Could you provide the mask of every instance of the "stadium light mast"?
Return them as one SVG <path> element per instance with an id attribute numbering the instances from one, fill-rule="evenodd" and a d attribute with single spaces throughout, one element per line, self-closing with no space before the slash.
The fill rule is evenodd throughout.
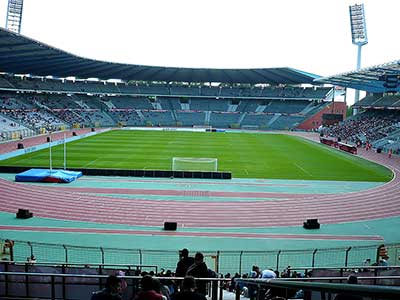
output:
<path id="1" fill-rule="evenodd" d="M 363 4 L 356 4 L 349 7 L 350 19 L 352 39 L 352 43 L 358 47 L 357 60 L 357 65 L 356 69 L 357 71 L 361 69 L 361 52 L 362 46 L 366 45 L 368 42 L 366 26 L 364 6 Z M 355 90 L 355 103 L 359 102 L 359 90 Z M 357 109 L 354 109 L 353 114 L 357 114 Z"/>
<path id="2" fill-rule="evenodd" d="M 23 9 L 23 0 L 8 0 L 7 14 L 6 17 L 6 29 L 7 29 L 14 32 L 19 34 L 21 30 L 22 13 Z"/>

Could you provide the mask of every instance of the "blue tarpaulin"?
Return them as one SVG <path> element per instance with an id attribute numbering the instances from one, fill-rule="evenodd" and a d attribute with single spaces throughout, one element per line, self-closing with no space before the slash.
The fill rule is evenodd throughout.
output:
<path id="1" fill-rule="evenodd" d="M 48 182 L 67 183 L 71 182 L 82 176 L 82 172 L 78 171 L 57 170 L 55 169 L 50 171 L 49 169 L 31 169 L 20 173 L 15 176 L 15 181 L 20 182 Z"/>

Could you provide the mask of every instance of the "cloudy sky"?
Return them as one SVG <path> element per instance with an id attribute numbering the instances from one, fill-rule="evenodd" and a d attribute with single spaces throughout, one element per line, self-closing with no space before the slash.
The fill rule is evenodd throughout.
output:
<path id="1" fill-rule="evenodd" d="M 276 67 L 291 67 L 321 75 L 331 75 L 355 69 L 357 49 L 351 42 L 348 6 L 357 3 L 364 3 L 366 15 L 369 44 L 363 47 L 363 67 L 400 59 L 400 41 L 398 37 L 400 4 L 400 0 L 366 0 L 357 2 L 345 0 L 200 0 L 147 0 L 143 1 L 127 0 L 25 0 L 22 27 L 22 34 L 78 55 L 96 59 L 137 64 L 165 66 L 224 68 Z M 5 27 L 7 0 L 0 0 L 0 25 Z"/>

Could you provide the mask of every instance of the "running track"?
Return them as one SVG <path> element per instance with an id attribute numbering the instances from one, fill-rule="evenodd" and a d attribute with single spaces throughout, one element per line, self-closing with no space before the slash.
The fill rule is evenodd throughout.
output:
<path id="1" fill-rule="evenodd" d="M 166 221 L 178 222 L 179 226 L 187 228 L 218 228 L 239 227 L 246 228 L 280 226 L 297 226 L 308 218 L 318 218 L 321 223 L 329 224 L 367 220 L 391 217 L 400 215 L 400 193 L 399 174 L 400 157 L 395 157 L 388 159 L 386 154 L 378 154 L 360 150 L 360 156 L 390 167 L 395 172 L 395 177 L 391 182 L 379 187 L 361 192 L 332 195 L 312 194 L 286 194 L 281 198 L 265 201 L 256 201 L 218 202 L 196 201 L 151 200 L 138 198 L 132 199 L 92 195 L 66 189 L 19 184 L 0 179 L 0 210 L 5 212 L 14 213 L 21 207 L 29 209 L 38 217 L 77 221 L 84 221 L 100 223 L 119 224 L 146 226 L 159 226 Z M 274 195 L 262 195 L 262 197 L 269 197 Z M 225 196 L 233 197 L 228 192 Z M 3 225 L 0 229 L 6 229 Z"/>

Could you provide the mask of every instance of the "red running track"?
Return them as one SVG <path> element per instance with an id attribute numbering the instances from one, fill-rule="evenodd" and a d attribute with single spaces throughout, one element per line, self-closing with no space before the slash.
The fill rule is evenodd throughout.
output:
<path id="1" fill-rule="evenodd" d="M 213 227 L 246 227 L 297 226 L 308 218 L 318 218 L 321 223 L 328 224 L 366 220 L 399 216 L 400 212 L 399 157 L 388 158 L 386 154 L 378 154 L 361 150 L 359 155 L 389 167 L 395 172 L 395 177 L 391 182 L 379 187 L 361 192 L 332 195 L 310 194 L 292 194 L 284 199 L 279 199 L 264 201 L 209 202 L 203 201 L 177 201 L 117 198 L 111 197 L 90 195 L 65 189 L 61 190 L 49 187 L 35 186 L 15 183 L 0 179 L 0 210 L 7 212 L 14 213 L 21 207 L 29 209 L 34 212 L 35 216 L 56 219 L 105 223 L 147 226 L 158 226 L 166 221 L 173 221 L 184 227 L 200 228 Z"/>

